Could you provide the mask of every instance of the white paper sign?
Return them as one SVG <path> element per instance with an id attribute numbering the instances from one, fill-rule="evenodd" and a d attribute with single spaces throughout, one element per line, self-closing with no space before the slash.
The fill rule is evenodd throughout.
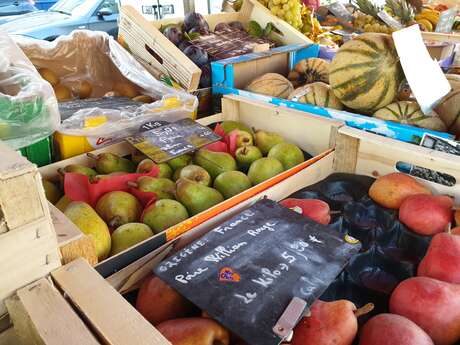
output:
<path id="1" fill-rule="evenodd" d="M 355 18 L 352 15 L 343 4 L 339 2 L 336 2 L 328 6 L 329 11 L 333 13 L 337 18 L 342 19 L 346 21 L 351 21 Z"/>
<path id="2" fill-rule="evenodd" d="M 378 12 L 378 17 L 386 24 L 390 27 L 398 30 L 403 28 L 403 25 L 395 19 L 388 14 L 387 12 L 382 10 L 383 11 Z"/>
<path id="3" fill-rule="evenodd" d="M 453 25 L 454 24 L 457 13 L 457 9 L 458 8 L 454 7 L 453 8 L 443 11 L 440 15 L 439 20 L 436 26 L 436 32 L 445 33 L 449 33 L 452 31 Z"/>
<path id="4" fill-rule="evenodd" d="M 392 34 L 398 55 L 407 80 L 414 95 L 422 110 L 426 114 L 430 114 L 433 108 L 441 98 L 442 98 L 451 90 L 451 86 L 442 71 L 438 62 L 432 59 L 425 45 L 418 24 L 413 26 L 397 31 Z"/>

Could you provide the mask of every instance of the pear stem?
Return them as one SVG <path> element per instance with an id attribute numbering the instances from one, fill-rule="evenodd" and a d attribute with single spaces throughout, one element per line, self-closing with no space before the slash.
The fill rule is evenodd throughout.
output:
<path id="1" fill-rule="evenodd" d="M 128 181 L 127 184 L 129 187 L 136 188 L 136 190 L 139 186 L 137 182 L 133 181 Z"/>
<path id="2" fill-rule="evenodd" d="M 354 314 L 356 318 L 357 318 L 364 315 L 369 313 L 370 312 L 374 309 L 374 305 L 373 303 L 369 303 L 354 311 Z"/>
<path id="3" fill-rule="evenodd" d="M 92 153 L 87 153 L 87 157 L 91 158 L 92 159 L 97 160 L 98 158 L 98 156 Z"/>

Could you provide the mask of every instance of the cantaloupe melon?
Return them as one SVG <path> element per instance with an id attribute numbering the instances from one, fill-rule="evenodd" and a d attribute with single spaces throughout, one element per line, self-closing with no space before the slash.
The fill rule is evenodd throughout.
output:
<path id="1" fill-rule="evenodd" d="M 392 103 L 378 110 L 373 116 L 381 119 L 419 127 L 439 131 L 445 131 L 446 127 L 443 121 L 437 116 L 426 116 L 421 110 L 417 102 L 405 101 L 400 101 L 398 102 Z"/>
<path id="2" fill-rule="evenodd" d="M 304 103 L 341 110 L 343 109 L 343 105 L 337 97 L 333 93 L 330 88 L 326 83 L 320 82 L 316 82 L 309 84 L 305 85 L 296 89 L 289 95 L 288 99 L 302 103 Z"/>
<path id="3" fill-rule="evenodd" d="M 329 83 L 329 62 L 323 59 L 319 58 L 308 58 L 300 61 L 296 64 L 293 70 L 289 73 L 288 78 L 292 83 L 294 87 L 300 86 L 311 83 L 316 82 L 320 82 Z"/>
<path id="4" fill-rule="evenodd" d="M 261 94 L 279 98 L 287 98 L 292 91 L 294 90 L 293 86 L 289 80 L 280 74 L 274 73 L 267 73 L 253 80 L 246 88 L 248 91 Z"/>
<path id="5" fill-rule="evenodd" d="M 329 81 L 335 95 L 348 107 L 362 113 L 371 113 L 393 102 L 396 98 L 400 84 L 403 78 L 402 70 L 391 35 L 375 33 L 365 33 L 347 42 L 339 49 L 330 66 Z"/>
<path id="6" fill-rule="evenodd" d="M 444 122 L 447 127 L 448 132 L 456 135 L 460 135 L 460 89 L 450 92 L 440 103 L 435 109 L 435 110 L 439 115 Z"/>

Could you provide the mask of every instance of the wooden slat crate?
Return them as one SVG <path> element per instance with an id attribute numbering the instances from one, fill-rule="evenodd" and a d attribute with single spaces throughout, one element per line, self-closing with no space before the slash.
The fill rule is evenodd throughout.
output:
<path id="1" fill-rule="evenodd" d="M 79 259 L 52 272 L 50 279 L 41 279 L 20 290 L 12 297 L 7 300 L 8 310 L 14 325 L 14 332 L 23 345 L 121 345 L 133 344 L 140 345 L 172 345 L 147 321 L 83 259 Z"/>
<path id="2" fill-rule="evenodd" d="M 254 128 L 278 132 L 313 156 L 320 156 L 326 153 L 332 147 L 333 137 L 342 123 L 323 118 L 257 101 L 252 101 L 236 96 L 226 96 L 223 105 L 223 113 L 197 120 L 205 126 L 226 120 L 238 120 Z M 249 189 L 242 193 L 180 223 L 114 256 L 110 257 L 97 265 L 97 270 L 105 277 L 143 256 L 176 237 L 202 223 L 213 221 L 214 217 L 219 214 L 295 173 L 311 163 L 315 158 L 280 174 L 275 177 Z M 57 170 L 71 164 L 80 164 L 92 166 L 95 162 L 85 154 L 64 160 L 39 169 L 44 178 L 56 181 L 59 177 Z M 128 155 L 133 151 L 128 143 L 118 143 L 93 152 L 96 153 L 109 152 L 123 156 Z M 135 253 L 135 248 L 139 248 L 139 252 Z M 58 215 L 60 210 L 54 210 Z"/>
<path id="3" fill-rule="evenodd" d="M 17 289 L 47 274 L 61 265 L 57 239 L 51 219 L 46 198 L 41 181 L 41 177 L 36 166 L 28 161 L 19 154 L 0 142 L 0 203 L 0 216 L 1 220 L 0 243 L 0 316 L 5 314 L 6 310 L 3 301 Z"/>
<path id="4" fill-rule="evenodd" d="M 197 91 L 202 71 L 179 49 L 159 31 L 162 25 L 182 22 L 184 18 L 176 18 L 150 22 L 131 6 L 122 6 L 120 14 L 119 29 L 119 40 L 132 54 L 141 58 L 157 68 L 161 66 L 167 70 L 173 78 L 189 91 Z M 285 44 L 307 44 L 312 43 L 307 37 L 284 21 L 275 16 L 256 0 L 245 0 L 239 12 L 214 14 L 205 16 L 211 30 L 220 22 L 240 21 L 245 25 L 251 20 L 255 20 L 263 27 L 270 21 L 284 34 L 278 38 Z"/>

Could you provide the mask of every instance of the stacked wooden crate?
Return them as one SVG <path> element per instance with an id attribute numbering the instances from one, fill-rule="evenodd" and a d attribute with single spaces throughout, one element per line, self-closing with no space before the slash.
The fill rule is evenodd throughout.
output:
<path id="1" fill-rule="evenodd" d="M 56 236 L 50 215 L 48 205 L 42 185 L 41 178 L 36 166 L 0 141 L 0 290 L 0 317 L 6 313 L 4 300 L 18 289 L 47 274 L 61 265 L 60 254 Z"/>

